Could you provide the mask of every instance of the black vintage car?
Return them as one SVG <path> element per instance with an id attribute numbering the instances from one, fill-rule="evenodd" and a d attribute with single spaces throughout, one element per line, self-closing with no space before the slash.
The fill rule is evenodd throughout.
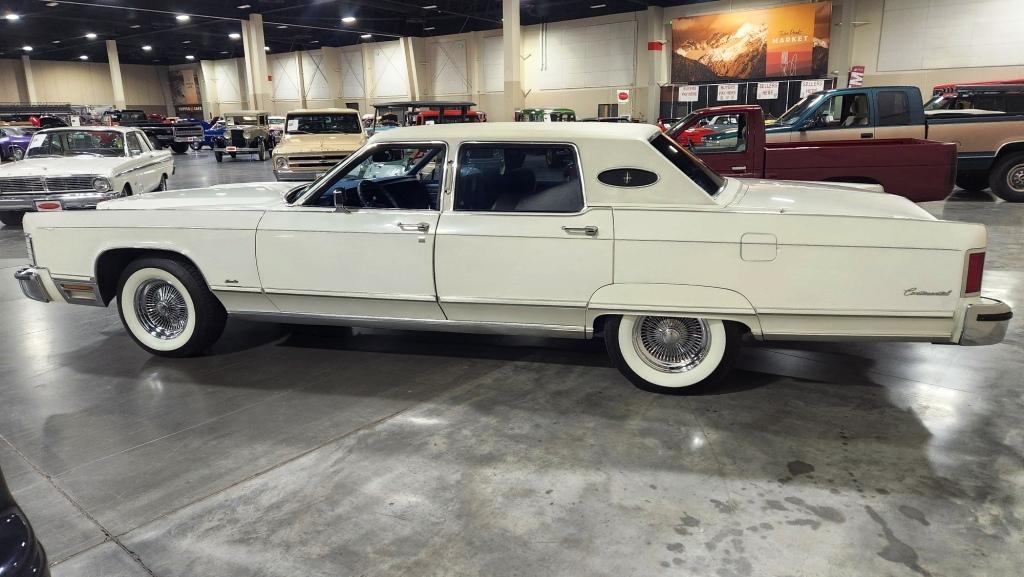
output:
<path id="1" fill-rule="evenodd" d="M 123 126 L 140 128 L 149 138 L 155 149 L 161 149 L 168 146 L 175 154 L 183 154 L 188 151 L 191 143 L 202 141 L 204 136 L 202 123 L 189 121 L 178 121 L 171 124 L 150 120 L 144 110 L 111 110 L 103 113 L 102 124 L 110 126 Z"/>
<path id="2" fill-rule="evenodd" d="M 0 470 L 0 577 L 49 577 L 47 558 L 42 546 L 38 541 L 27 518 L 14 500 Z"/>
<path id="3" fill-rule="evenodd" d="M 222 162 L 224 154 L 228 154 L 231 158 L 235 158 L 239 154 L 257 155 L 260 161 L 267 159 L 275 145 L 275 139 L 270 130 L 268 113 L 264 111 L 249 110 L 224 113 L 225 128 L 223 136 L 214 138 L 214 154 L 217 162 Z"/>

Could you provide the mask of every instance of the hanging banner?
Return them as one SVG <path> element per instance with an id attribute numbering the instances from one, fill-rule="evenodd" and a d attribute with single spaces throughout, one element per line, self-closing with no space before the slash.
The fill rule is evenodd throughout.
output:
<path id="1" fill-rule="evenodd" d="M 699 98 L 699 86 L 695 85 L 685 85 L 679 87 L 677 102 L 697 102 Z"/>
<path id="2" fill-rule="evenodd" d="M 825 76 L 828 71 L 828 55 L 830 36 L 832 3 L 820 2 L 793 4 L 758 10 L 737 11 L 672 19 L 672 63 L 671 78 L 673 83 L 710 82 L 726 80 L 766 79 L 805 76 Z"/>
<path id="3" fill-rule="evenodd" d="M 736 101 L 738 98 L 738 84 L 719 84 L 717 88 L 717 100 L 722 101 Z"/>
<path id="4" fill-rule="evenodd" d="M 778 98 L 779 92 L 779 82 L 759 82 L 757 85 L 757 99 L 761 100 L 774 99 Z"/>
<path id="5" fill-rule="evenodd" d="M 801 98 L 805 97 L 816 92 L 824 91 L 825 80 L 821 79 L 822 80 L 805 80 L 801 82 L 800 95 Z"/>
<path id="6" fill-rule="evenodd" d="M 851 67 L 848 78 L 848 87 L 861 87 L 864 83 L 864 79 L 865 67 L 862 65 L 856 65 Z"/>

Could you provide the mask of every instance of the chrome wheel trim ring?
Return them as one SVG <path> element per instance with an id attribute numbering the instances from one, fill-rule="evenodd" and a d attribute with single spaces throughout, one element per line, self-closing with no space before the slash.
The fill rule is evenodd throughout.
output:
<path id="1" fill-rule="evenodd" d="M 1006 180 L 1009 187 L 1016 192 L 1024 193 L 1024 162 L 1011 167 L 1007 174 Z"/>
<path id="2" fill-rule="evenodd" d="M 645 364 L 658 371 L 669 373 L 680 373 L 688 371 L 701 364 L 708 354 L 711 343 L 711 332 L 706 320 L 695 318 L 646 316 L 638 318 L 634 325 L 632 338 L 634 347 L 638 354 Z"/>
<path id="3" fill-rule="evenodd" d="M 164 340 L 171 340 L 181 335 L 185 330 L 188 324 L 188 306 L 184 297 L 174 286 L 162 279 L 150 279 L 141 283 L 135 291 L 134 299 L 134 308 L 137 319 L 144 330 L 153 337 Z"/>
<path id="4" fill-rule="evenodd" d="M 24 158 L 24 151 L 19 147 L 12 147 L 11 151 L 11 155 L 14 160 L 19 161 Z"/>

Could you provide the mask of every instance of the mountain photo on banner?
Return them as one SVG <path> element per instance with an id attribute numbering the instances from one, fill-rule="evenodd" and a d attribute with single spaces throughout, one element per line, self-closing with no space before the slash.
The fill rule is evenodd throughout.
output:
<path id="1" fill-rule="evenodd" d="M 829 36 L 831 25 L 831 2 L 782 6 L 774 8 L 714 14 L 674 19 L 672 23 L 672 83 L 683 83 L 782 78 L 821 77 L 827 74 Z"/>

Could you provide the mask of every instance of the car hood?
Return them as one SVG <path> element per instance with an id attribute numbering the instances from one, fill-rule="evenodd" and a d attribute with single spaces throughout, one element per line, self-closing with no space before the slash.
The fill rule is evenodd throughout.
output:
<path id="1" fill-rule="evenodd" d="M 119 157 L 73 156 L 75 157 L 47 158 L 30 158 L 17 162 L 3 165 L 0 169 L 0 177 L 54 176 L 69 175 L 108 175 L 113 173 L 117 167 L 128 161 L 127 157 Z"/>
<path id="2" fill-rule="evenodd" d="M 729 205 L 729 209 L 747 211 L 780 212 L 795 214 L 835 215 L 924 220 L 936 220 L 933 216 L 906 198 L 876 191 L 863 185 L 839 183 L 818 183 L 795 181 L 776 181 L 748 179 L 738 179 L 745 187 L 739 192 L 736 199 Z"/>
<path id="3" fill-rule="evenodd" d="M 366 138 L 361 134 L 286 134 L 281 142 L 275 148 L 275 153 L 280 154 L 334 152 L 350 152 L 361 146 Z"/>
<path id="4" fill-rule="evenodd" d="M 278 182 L 262 182 L 218 185 L 205 188 L 166 191 L 122 198 L 100 203 L 97 208 L 103 210 L 164 210 L 168 209 L 185 210 L 263 210 L 284 204 L 284 195 L 291 189 L 296 187 L 296 183 Z"/>

